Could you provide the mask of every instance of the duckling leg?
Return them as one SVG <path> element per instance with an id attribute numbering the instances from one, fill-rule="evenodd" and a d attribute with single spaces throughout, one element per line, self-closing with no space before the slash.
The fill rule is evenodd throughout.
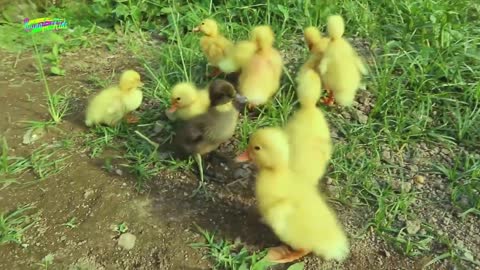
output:
<path id="1" fill-rule="evenodd" d="M 328 95 L 327 97 L 322 99 L 322 103 L 328 106 L 332 106 L 334 103 L 334 99 L 333 92 L 327 88 L 326 87 L 326 91 Z"/>
<path id="2" fill-rule="evenodd" d="M 286 263 L 294 261 L 301 258 L 311 252 L 304 250 L 292 250 L 287 246 L 283 245 L 276 247 L 270 248 L 267 255 L 267 259 L 272 262 L 279 263 Z"/>
<path id="3" fill-rule="evenodd" d="M 215 77 L 221 74 L 223 72 L 217 67 L 213 67 L 213 68 L 212 72 L 207 76 L 209 77 Z"/>
<path id="4" fill-rule="evenodd" d="M 200 174 L 200 183 L 199 188 L 204 186 L 202 185 L 205 183 L 203 177 L 203 173 L 202 156 L 198 153 L 194 155 L 195 161 L 196 161 L 198 166 L 198 170 Z"/>
<path id="5" fill-rule="evenodd" d="M 127 113 L 124 117 L 124 118 L 128 124 L 132 124 L 140 122 L 139 121 L 139 117 L 135 116 L 132 112 Z"/>

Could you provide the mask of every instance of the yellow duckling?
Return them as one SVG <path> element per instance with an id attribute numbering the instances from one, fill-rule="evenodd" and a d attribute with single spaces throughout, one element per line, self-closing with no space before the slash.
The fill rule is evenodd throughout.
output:
<path id="1" fill-rule="evenodd" d="M 171 106 L 167 112 L 167 116 L 172 120 L 178 119 L 183 120 L 187 120 L 204 113 L 208 110 L 210 103 L 209 92 L 205 89 L 198 89 L 193 83 L 187 82 L 177 83 L 172 89 L 171 96 Z"/>
<path id="2" fill-rule="evenodd" d="M 193 29 L 193 32 L 201 32 L 205 35 L 200 39 L 200 46 L 208 61 L 214 68 L 213 72 L 208 76 L 213 77 L 218 75 L 222 72 L 218 67 L 219 62 L 225 57 L 227 53 L 234 44 L 229 40 L 219 33 L 218 25 L 216 21 L 212 19 L 206 19 L 201 22 L 201 24 Z"/>
<path id="3" fill-rule="evenodd" d="M 297 96 L 301 107 L 290 117 L 284 128 L 289 140 L 290 146 L 290 164 L 291 168 L 296 174 L 300 176 L 298 180 L 304 181 L 316 186 L 319 180 L 324 175 L 333 152 L 332 142 L 328 123 L 322 111 L 316 107 L 316 103 L 320 99 L 321 91 L 321 81 L 319 76 L 313 69 L 308 69 L 297 76 Z"/>
<path id="4" fill-rule="evenodd" d="M 330 41 L 319 66 L 319 70 L 326 89 L 330 96 L 323 102 L 329 105 L 333 104 L 334 98 L 341 106 L 349 106 L 353 103 L 356 92 L 361 84 L 362 75 L 367 74 L 367 70 L 363 62 L 354 49 L 347 40 L 342 37 L 344 33 L 345 27 L 343 18 L 339 15 L 329 16 L 327 23 L 327 29 Z"/>
<path id="5" fill-rule="evenodd" d="M 301 66 L 300 73 L 310 69 L 316 70 L 318 67 L 323 57 L 324 52 L 328 46 L 329 38 L 323 37 L 319 30 L 315 27 L 311 26 L 312 27 L 307 27 L 304 31 L 304 36 L 305 42 L 310 53 L 308 60 Z"/>
<path id="6" fill-rule="evenodd" d="M 88 127 L 97 124 L 105 124 L 111 126 L 116 124 L 125 116 L 129 113 L 137 109 L 141 105 L 143 97 L 142 91 L 139 89 L 143 84 L 140 79 L 140 74 L 133 70 L 128 70 L 123 72 L 120 78 L 119 85 L 105 89 L 99 93 L 90 101 L 86 111 L 86 118 L 85 123 Z M 129 122 L 134 122 L 139 120 L 130 117 Z"/>
<path id="7" fill-rule="evenodd" d="M 311 252 L 328 260 L 344 261 L 349 253 L 349 242 L 341 225 L 338 221 L 335 214 L 326 203 L 315 188 L 298 180 L 300 176 L 289 170 L 290 156 L 287 136 L 280 128 L 265 128 L 259 130 L 252 135 L 247 150 L 235 159 L 239 161 L 253 160 L 259 170 L 256 180 L 255 191 L 259 211 L 264 220 L 272 229 L 281 241 L 289 245 L 294 250 L 290 250 L 287 246 L 281 246 L 270 249 L 267 258 L 271 261 L 281 263 L 291 262 L 302 257 Z"/>
<path id="8" fill-rule="evenodd" d="M 227 61 L 223 62 L 222 68 L 225 70 L 234 71 L 241 69 L 241 73 L 238 80 L 238 89 L 240 93 L 247 98 L 250 108 L 254 106 L 262 105 L 268 102 L 273 95 L 278 91 L 282 74 L 283 62 L 282 58 L 278 50 L 273 47 L 274 39 L 274 34 L 270 26 L 258 26 L 252 29 L 250 41 L 243 41 L 236 44 L 233 50 L 230 54 L 231 58 Z"/>

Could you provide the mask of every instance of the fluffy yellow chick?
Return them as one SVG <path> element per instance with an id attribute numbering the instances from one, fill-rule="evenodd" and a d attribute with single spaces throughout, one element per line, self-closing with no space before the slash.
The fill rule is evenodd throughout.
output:
<path id="1" fill-rule="evenodd" d="M 172 89 L 171 96 L 171 107 L 167 110 L 167 115 L 170 119 L 175 120 L 173 119 L 187 120 L 204 113 L 207 111 L 210 104 L 209 92 L 204 89 L 198 89 L 193 83 L 187 82 L 177 83 Z"/>
<path id="2" fill-rule="evenodd" d="M 261 105 L 267 103 L 272 96 L 277 92 L 279 88 L 283 65 L 283 61 L 281 56 L 277 49 L 273 48 L 274 38 L 274 34 L 272 30 L 269 26 L 256 26 L 252 31 L 250 41 L 239 42 L 236 46 L 232 54 L 235 60 L 225 65 L 232 70 L 240 68 L 241 72 L 238 83 L 238 89 L 240 93 L 248 99 L 249 107 Z"/>
<path id="3" fill-rule="evenodd" d="M 212 19 L 206 19 L 201 22 L 201 24 L 193 29 L 194 32 L 201 32 L 205 35 L 200 39 L 200 45 L 201 49 L 207 58 L 209 64 L 215 68 L 209 76 L 213 77 L 219 75 L 221 71 L 218 69 L 218 65 L 221 60 L 225 57 L 227 53 L 234 44 L 229 40 L 219 33 L 218 25 L 216 21 Z"/>
<path id="4" fill-rule="evenodd" d="M 274 262 L 283 263 L 294 261 L 311 252 L 328 260 L 344 261 L 349 253 L 349 242 L 341 225 L 338 221 L 335 214 L 328 206 L 317 190 L 310 185 L 297 181 L 299 176 L 290 170 L 288 165 L 290 156 L 287 136 L 280 128 L 265 128 L 259 130 L 252 135 L 247 150 L 235 160 L 240 161 L 252 160 L 257 166 L 259 170 L 256 180 L 255 191 L 259 211 L 265 221 L 273 230 L 279 239 L 293 248 L 291 251 L 286 245 L 269 249 L 268 259 Z"/>
<path id="5" fill-rule="evenodd" d="M 331 159 L 333 148 L 328 123 L 322 111 L 316 107 L 316 103 L 320 99 L 321 91 L 321 81 L 319 76 L 313 69 L 308 69 L 297 76 L 297 96 L 301 107 L 290 117 L 284 128 L 288 136 L 290 147 L 290 167 L 296 174 L 300 176 L 298 180 L 304 181 L 313 185 L 317 185 L 318 181 L 325 173 L 328 163 Z"/>
<path id="6" fill-rule="evenodd" d="M 318 67 L 323 57 L 324 52 L 328 46 L 329 38 L 323 37 L 319 30 L 315 27 L 311 26 L 312 27 L 307 27 L 304 31 L 304 36 L 305 42 L 310 53 L 308 60 L 301 66 L 300 73 L 310 69 L 316 70 Z"/>
<path id="7" fill-rule="evenodd" d="M 325 87 L 329 94 L 329 98 L 324 103 L 331 105 L 333 102 L 333 97 L 341 106 L 349 106 L 353 103 L 356 92 L 361 84 L 362 74 L 365 75 L 367 70 L 361 59 L 347 40 L 342 37 L 344 33 L 345 27 L 343 18 L 338 15 L 333 15 L 328 18 L 327 23 L 327 29 L 330 41 L 319 66 L 319 70 Z"/>
<path id="8" fill-rule="evenodd" d="M 86 111 L 86 118 L 85 123 L 87 126 L 91 126 L 95 124 L 105 124 L 111 126 L 116 124 L 125 116 L 129 113 L 137 109 L 141 105 L 143 97 L 142 91 L 139 89 L 143 84 L 140 78 L 140 74 L 133 70 L 128 70 L 123 72 L 120 78 L 119 85 L 105 89 L 98 94 L 90 101 Z"/>

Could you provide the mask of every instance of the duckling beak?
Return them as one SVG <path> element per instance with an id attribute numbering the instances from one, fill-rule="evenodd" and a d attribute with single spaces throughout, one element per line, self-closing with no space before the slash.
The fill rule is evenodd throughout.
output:
<path id="1" fill-rule="evenodd" d="M 198 26 L 194 28 L 193 27 L 192 32 L 199 32 L 200 30 L 200 28 Z"/>
<path id="2" fill-rule="evenodd" d="M 236 161 L 234 162 L 246 162 L 251 160 L 251 158 L 249 154 L 249 151 L 247 150 L 245 151 L 241 154 L 237 156 L 234 160 Z"/>
<path id="3" fill-rule="evenodd" d="M 171 113 L 175 112 L 178 108 L 178 105 L 176 103 L 172 103 L 171 107 L 168 109 L 168 112 Z"/>
<path id="4" fill-rule="evenodd" d="M 144 83 L 140 81 L 139 83 L 139 87 L 145 86 L 144 85 Z"/>

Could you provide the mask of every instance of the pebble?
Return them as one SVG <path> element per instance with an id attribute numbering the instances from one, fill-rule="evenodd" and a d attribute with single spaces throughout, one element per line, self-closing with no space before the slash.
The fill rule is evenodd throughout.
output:
<path id="1" fill-rule="evenodd" d="M 385 150 L 382 151 L 382 157 L 384 161 L 390 161 L 391 159 L 391 155 L 390 151 L 385 149 Z"/>
<path id="2" fill-rule="evenodd" d="M 136 236 L 130 233 L 125 233 L 121 235 L 118 240 L 118 245 L 123 248 L 127 250 L 129 250 L 133 248 L 135 246 Z"/>
<path id="3" fill-rule="evenodd" d="M 236 179 L 241 179 L 248 178 L 251 173 L 252 172 L 248 169 L 244 168 L 238 168 L 234 171 L 233 176 Z"/>
<path id="4" fill-rule="evenodd" d="M 117 175 L 122 176 L 123 175 L 123 171 L 120 169 L 116 169 L 115 172 Z"/>
<path id="5" fill-rule="evenodd" d="M 362 124 L 366 124 L 368 120 L 368 116 L 367 116 L 360 111 L 355 111 L 355 114 L 354 115 L 357 121 Z"/>
<path id="6" fill-rule="evenodd" d="M 327 177 L 326 182 L 327 185 L 331 185 L 333 183 L 333 179 L 329 177 Z"/>
<path id="7" fill-rule="evenodd" d="M 94 192 L 92 189 L 87 189 L 84 194 L 84 199 L 86 199 L 91 196 Z"/>
<path id="8" fill-rule="evenodd" d="M 344 118 L 348 120 L 351 119 L 351 116 L 348 112 L 344 111 L 340 114 L 344 117 Z"/>
<path id="9" fill-rule="evenodd" d="M 423 185 L 425 182 L 425 177 L 421 175 L 416 175 L 413 180 L 415 181 L 415 183 Z"/>
<path id="10" fill-rule="evenodd" d="M 414 221 L 408 220 L 406 223 L 406 228 L 408 233 L 411 234 L 416 234 L 421 228 L 421 224 L 419 220 L 412 220 Z"/>

